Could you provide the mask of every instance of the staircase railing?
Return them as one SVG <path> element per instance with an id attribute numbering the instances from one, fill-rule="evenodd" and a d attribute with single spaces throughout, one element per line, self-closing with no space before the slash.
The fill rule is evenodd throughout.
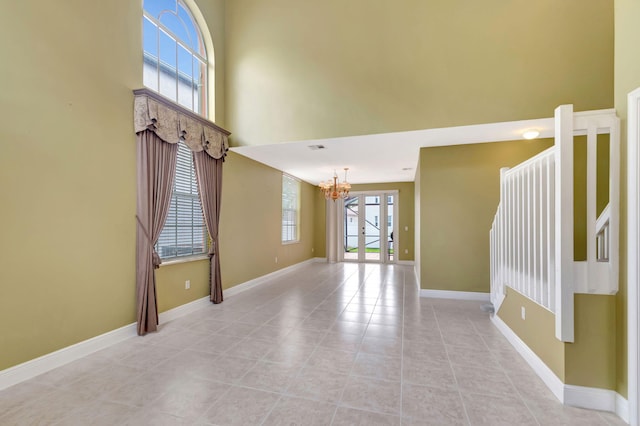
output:
<path id="1" fill-rule="evenodd" d="M 556 320 L 556 338 L 571 343 L 574 339 L 574 318 L 573 301 L 575 293 L 610 294 L 617 292 L 618 284 L 619 150 L 619 121 L 612 110 L 578 113 L 574 114 L 572 105 L 562 105 L 555 110 L 555 137 L 554 146 L 512 168 L 503 168 L 500 172 L 500 202 L 490 231 L 491 283 L 491 298 L 497 312 L 509 286 L 555 314 Z M 587 135 L 586 187 L 586 218 L 587 261 L 574 261 L 574 139 L 576 135 Z M 608 167 L 609 182 L 608 188 L 609 204 L 596 219 L 598 156 L 597 134 L 609 134 Z"/>
<path id="2" fill-rule="evenodd" d="M 511 169 L 503 168 L 500 172 L 500 203 L 490 232 L 492 268 L 491 293 L 493 297 L 504 297 L 505 291 L 504 286 L 509 285 L 551 311 L 555 313 L 555 255 L 554 250 L 555 214 L 554 175 L 555 163 L 554 148 L 552 147 Z M 494 305 L 499 306 L 503 300 L 493 299 Z"/>

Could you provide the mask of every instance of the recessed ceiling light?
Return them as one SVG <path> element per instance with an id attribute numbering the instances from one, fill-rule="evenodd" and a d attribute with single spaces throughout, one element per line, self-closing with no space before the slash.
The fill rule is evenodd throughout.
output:
<path id="1" fill-rule="evenodd" d="M 320 144 L 316 145 L 309 145 L 308 147 L 312 150 L 318 150 L 325 149 L 325 146 Z"/>
<path id="2" fill-rule="evenodd" d="M 526 139 L 530 140 L 533 139 L 537 138 L 540 134 L 539 130 L 531 129 L 526 131 L 525 131 L 522 136 Z"/>

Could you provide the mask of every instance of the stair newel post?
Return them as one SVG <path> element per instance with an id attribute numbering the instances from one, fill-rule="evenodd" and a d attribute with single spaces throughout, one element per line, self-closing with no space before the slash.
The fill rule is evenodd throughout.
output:
<path id="1" fill-rule="evenodd" d="M 505 295 L 505 288 L 508 263 L 508 239 L 507 234 L 510 224 L 510 218 L 506 210 L 506 206 L 508 206 L 507 193 L 507 184 L 506 173 L 509 169 L 509 167 L 504 167 L 500 169 L 500 200 L 501 218 L 499 228 L 499 241 L 498 245 L 499 249 L 499 271 L 498 276 L 499 294 L 502 299 Z"/>
<path id="2" fill-rule="evenodd" d="M 573 279 L 574 247 L 574 219 L 573 162 L 574 149 L 573 136 L 573 105 L 562 105 L 555 109 L 555 250 L 555 289 L 556 293 L 555 302 L 556 337 L 563 342 L 574 342 L 574 302 Z"/>

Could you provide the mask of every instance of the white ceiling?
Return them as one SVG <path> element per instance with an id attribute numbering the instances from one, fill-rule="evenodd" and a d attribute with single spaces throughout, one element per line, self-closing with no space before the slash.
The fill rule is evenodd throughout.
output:
<path id="1" fill-rule="evenodd" d="M 514 140 L 522 139 L 522 133 L 530 128 L 540 131 L 540 137 L 553 137 L 554 129 L 553 118 L 540 119 L 486 124 L 403 132 L 311 140 L 266 145 L 234 147 L 232 151 L 287 173 L 315 185 L 332 177 L 335 169 L 342 180 L 344 176 L 343 168 L 348 167 L 348 181 L 353 184 L 414 181 L 420 147 L 430 147 Z M 324 149 L 311 150 L 310 145 L 324 145 Z"/>

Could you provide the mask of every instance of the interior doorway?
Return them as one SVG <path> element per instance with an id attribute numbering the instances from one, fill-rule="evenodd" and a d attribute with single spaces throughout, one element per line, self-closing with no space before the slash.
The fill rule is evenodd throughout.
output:
<path id="1" fill-rule="evenodd" d="M 341 217 L 341 261 L 387 263 L 397 263 L 397 241 L 393 240 L 399 235 L 396 229 L 397 225 L 398 192 L 368 192 L 352 193 L 344 200 Z"/>

